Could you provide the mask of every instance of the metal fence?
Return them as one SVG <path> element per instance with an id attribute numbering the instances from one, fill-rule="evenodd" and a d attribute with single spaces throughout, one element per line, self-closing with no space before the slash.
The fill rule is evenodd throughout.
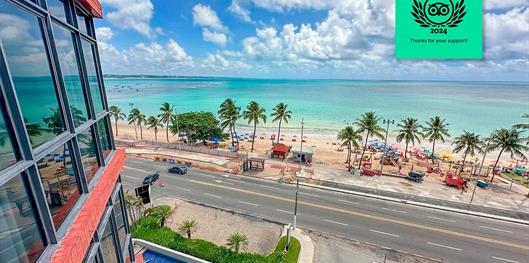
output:
<path id="1" fill-rule="evenodd" d="M 247 153 L 243 152 L 233 152 L 225 150 L 217 149 L 212 149 L 205 147 L 198 146 L 180 143 L 169 143 L 146 140 L 131 141 L 123 140 L 116 138 L 115 143 L 122 146 L 131 147 L 141 146 L 145 145 L 175 150 L 192 152 L 206 154 L 220 156 L 232 158 L 246 158 Z"/>

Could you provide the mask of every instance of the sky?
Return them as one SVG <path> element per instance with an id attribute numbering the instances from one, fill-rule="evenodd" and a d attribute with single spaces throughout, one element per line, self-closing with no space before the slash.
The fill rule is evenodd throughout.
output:
<path id="1" fill-rule="evenodd" d="M 493 81 L 529 81 L 529 0 L 483 0 L 484 8 L 484 60 L 395 60 L 395 0 L 159 0 L 102 0 L 104 19 L 95 19 L 96 33 L 104 74 L 146 74 L 161 75 L 304 79 L 302 78 L 331 79 L 416 80 Z"/>

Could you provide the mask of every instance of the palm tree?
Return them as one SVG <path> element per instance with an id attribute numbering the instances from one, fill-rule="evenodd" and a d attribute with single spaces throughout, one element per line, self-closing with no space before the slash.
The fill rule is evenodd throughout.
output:
<path id="1" fill-rule="evenodd" d="M 407 118 L 400 121 L 402 122 L 397 125 L 399 129 L 395 130 L 397 133 L 396 141 L 400 143 L 403 139 L 405 142 L 405 154 L 404 159 L 407 160 L 407 156 L 408 148 L 409 144 L 415 145 L 415 142 L 420 143 L 420 135 L 422 138 L 423 134 L 421 131 L 422 127 L 419 123 L 417 119 L 413 118 Z"/>
<path id="2" fill-rule="evenodd" d="M 271 113 L 272 121 L 273 122 L 279 121 L 277 139 L 278 144 L 280 139 L 281 126 L 282 122 L 288 123 L 289 119 L 291 118 L 292 112 L 288 109 L 288 105 L 282 102 L 278 104 L 273 108 L 273 112 Z"/>
<path id="3" fill-rule="evenodd" d="M 459 172 L 463 171 L 468 154 L 475 155 L 476 151 L 481 152 L 483 151 L 483 141 L 479 138 L 480 136 L 472 132 L 464 131 L 460 136 L 454 138 L 453 144 L 455 147 L 453 150 L 454 153 L 459 153 L 463 151 L 464 155 L 463 162 Z"/>
<path id="4" fill-rule="evenodd" d="M 186 234 L 189 240 L 191 237 L 192 232 L 195 232 L 197 227 L 198 227 L 198 223 L 194 220 L 187 220 L 183 222 L 182 223 L 178 230 L 181 234 Z"/>
<path id="5" fill-rule="evenodd" d="M 157 138 L 158 128 L 163 128 L 163 124 L 161 123 L 159 119 L 153 116 L 150 116 L 147 120 L 148 129 L 154 128 L 155 137 L 155 141 L 157 141 Z"/>
<path id="6" fill-rule="evenodd" d="M 255 139 L 256 130 L 257 124 L 259 124 L 261 119 L 264 123 L 266 123 L 266 119 L 267 117 L 265 113 L 265 109 L 258 104 L 257 102 L 253 101 L 251 101 L 247 106 L 246 110 L 243 112 L 242 117 L 247 120 L 250 125 L 253 121 L 254 127 L 252 139 L 252 143 L 251 152 L 253 152 Z"/>
<path id="7" fill-rule="evenodd" d="M 237 232 L 230 235 L 227 240 L 226 246 L 231 249 L 233 249 L 238 254 L 241 248 L 244 251 L 247 247 L 249 242 L 247 236 L 243 234 Z"/>
<path id="8" fill-rule="evenodd" d="M 116 136 L 120 136 L 118 134 L 118 121 L 121 120 L 125 120 L 123 119 L 127 116 L 123 113 L 122 113 L 120 108 L 116 106 L 111 106 L 109 110 L 110 116 L 114 118 L 115 122 L 115 124 Z"/>
<path id="9" fill-rule="evenodd" d="M 174 212 L 174 209 L 170 208 L 168 209 L 159 209 L 157 216 L 160 218 L 160 226 L 163 227 L 167 218 Z"/>
<path id="10" fill-rule="evenodd" d="M 514 128 L 519 129 L 525 130 L 529 130 L 529 113 L 526 113 L 522 115 L 522 119 L 523 118 L 528 120 L 524 123 L 521 123 L 513 126 Z"/>
<path id="11" fill-rule="evenodd" d="M 522 151 L 529 151 L 529 147 L 525 145 L 528 139 L 521 136 L 521 132 L 519 130 L 515 129 L 508 130 L 508 129 L 503 128 L 498 130 L 494 131 L 489 141 L 489 150 L 496 150 L 500 149 L 499 153 L 492 170 L 493 171 L 493 175 L 490 181 L 491 183 L 494 178 L 494 172 L 503 152 L 509 152 L 511 157 L 518 156 L 523 158 L 527 158 Z"/>
<path id="12" fill-rule="evenodd" d="M 429 142 L 432 142 L 432 156 L 431 154 L 432 163 L 434 163 L 435 153 L 435 147 L 436 141 L 441 140 L 444 144 L 445 140 L 444 136 L 450 137 L 448 130 L 448 126 L 449 124 L 445 122 L 445 119 L 441 119 L 438 115 L 429 119 L 426 123 L 426 127 L 423 128 L 424 138 L 428 138 Z"/>
<path id="13" fill-rule="evenodd" d="M 127 118 L 129 126 L 131 124 L 135 125 L 134 126 L 136 139 L 138 139 L 137 128 L 138 116 L 140 113 L 139 109 L 137 108 L 133 108 L 129 114 Z"/>
<path id="14" fill-rule="evenodd" d="M 352 148 L 354 147 L 355 149 L 360 148 L 361 140 L 362 142 L 362 137 L 361 133 L 358 129 L 356 130 L 351 126 L 347 126 L 338 133 L 337 139 L 341 141 L 343 146 L 346 146 L 348 151 L 346 162 L 348 165 L 348 171 L 352 170 L 351 169 L 351 160 Z"/>
<path id="15" fill-rule="evenodd" d="M 139 114 L 137 116 L 137 125 L 139 126 L 140 130 L 140 139 L 143 140 L 142 129 L 142 125 L 146 124 L 146 118 L 145 114 L 144 114 L 140 112 L 138 112 Z"/>
<path id="16" fill-rule="evenodd" d="M 358 132 L 366 132 L 365 142 L 363 148 L 360 160 L 364 160 L 363 159 L 367 146 L 368 138 L 372 136 L 375 136 L 382 139 L 385 136 L 383 135 L 384 129 L 378 125 L 381 119 L 380 117 L 376 116 L 375 112 L 366 112 L 354 123 L 359 127 Z M 359 161 L 359 170 L 361 167 L 362 161 Z"/>
<path id="17" fill-rule="evenodd" d="M 164 102 L 166 103 L 163 103 L 159 110 L 162 112 L 162 113 L 158 115 L 158 118 L 160 118 L 160 122 L 166 126 L 166 139 L 168 143 L 169 141 L 169 136 L 168 138 L 169 132 L 169 127 L 173 116 L 174 116 L 173 112 L 174 108 L 174 105 L 170 105 L 168 102 Z"/>
<path id="18" fill-rule="evenodd" d="M 221 104 L 218 112 L 220 119 L 220 124 L 222 129 L 229 127 L 232 145 L 233 148 L 235 140 L 239 145 L 238 137 L 236 133 L 235 127 L 238 120 L 240 116 L 240 107 L 237 107 L 235 100 L 228 98 Z"/>

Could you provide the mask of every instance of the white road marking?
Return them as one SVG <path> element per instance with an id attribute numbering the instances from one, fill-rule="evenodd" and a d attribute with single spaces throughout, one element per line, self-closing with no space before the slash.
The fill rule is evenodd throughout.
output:
<path id="1" fill-rule="evenodd" d="M 454 250 L 458 251 L 462 251 L 462 249 L 457 248 L 448 246 L 435 243 L 431 242 L 426 242 L 426 243 L 431 245 L 445 248 Z"/>
<path id="2" fill-rule="evenodd" d="M 288 211 L 279 209 L 276 209 L 276 211 L 286 213 L 293 215 L 293 212 Z M 298 212 L 297 215 L 300 215 Z"/>
<path id="3" fill-rule="evenodd" d="M 446 219 L 438 217 L 430 216 L 427 217 L 429 218 L 439 220 L 450 222 L 455 222 L 453 223 L 457 222 L 454 220 Z"/>
<path id="4" fill-rule="evenodd" d="M 150 173 L 150 171 L 145 170 L 131 167 L 127 166 L 123 166 L 123 168 L 124 168 L 137 171 L 144 173 Z"/>
<path id="5" fill-rule="evenodd" d="M 491 258 L 496 259 L 502 261 L 514 263 L 520 263 L 519 261 L 511 260 L 507 259 L 494 256 L 491 256 Z"/>
<path id="6" fill-rule="evenodd" d="M 336 224 L 346 226 L 349 224 L 334 221 L 325 219 L 323 221 Z"/>
<path id="7" fill-rule="evenodd" d="M 407 213 L 407 212 L 399 210 L 397 210 L 389 208 L 382 208 L 382 209 L 395 212 L 402 213 Z"/>
<path id="8" fill-rule="evenodd" d="M 250 203 L 249 202 L 239 201 L 241 203 L 246 204 L 252 206 L 258 207 L 260 205 L 256 204 Z"/>
<path id="9" fill-rule="evenodd" d="M 212 197 L 219 198 L 219 199 L 223 197 L 211 194 L 205 193 L 204 193 L 204 195 Z"/>
<path id="10" fill-rule="evenodd" d="M 139 180 L 139 178 L 134 177 L 126 175 L 122 175 L 122 177 L 128 178 L 134 180 Z"/>
<path id="11" fill-rule="evenodd" d="M 385 232 L 375 230 L 371 229 L 368 230 L 375 233 L 377 233 L 390 236 L 398 238 L 401 236 Z"/>
<path id="12" fill-rule="evenodd" d="M 188 189 L 176 186 L 171 186 L 169 187 L 174 188 L 189 192 L 192 190 Z"/>
<path id="13" fill-rule="evenodd" d="M 359 205 L 361 204 L 357 202 L 347 201 L 349 200 L 338 199 L 338 201 L 339 201 L 351 204 Z"/>
<path id="14" fill-rule="evenodd" d="M 483 228 L 496 231 L 509 233 L 513 233 L 512 231 L 500 229 L 490 227 L 484 226 L 480 226 L 478 227 Z"/>
<path id="15" fill-rule="evenodd" d="M 320 196 L 313 194 L 302 192 L 298 192 L 301 194 L 314 197 L 320 198 Z"/>

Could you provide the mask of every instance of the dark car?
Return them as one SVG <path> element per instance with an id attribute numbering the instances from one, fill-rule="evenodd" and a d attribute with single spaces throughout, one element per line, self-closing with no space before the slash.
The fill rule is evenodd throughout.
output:
<path id="1" fill-rule="evenodd" d="M 147 185 L 148 184 L 152 185 L 155 181 L 159 179 L 160 175 L 158 173 L 154 173 L 154 174 L 149 175 L 145 177 L 143 181 L 143 185 Z"/>
<path id="2" fill-rule="evenodd" d="M 187 167 L 186 167 L 182 165 L 177 165 L 175 166 L 174 166 L 168 169 L 168 172 L 171 173 L 179 174 L 183 174 L 187 173 Z"/>

